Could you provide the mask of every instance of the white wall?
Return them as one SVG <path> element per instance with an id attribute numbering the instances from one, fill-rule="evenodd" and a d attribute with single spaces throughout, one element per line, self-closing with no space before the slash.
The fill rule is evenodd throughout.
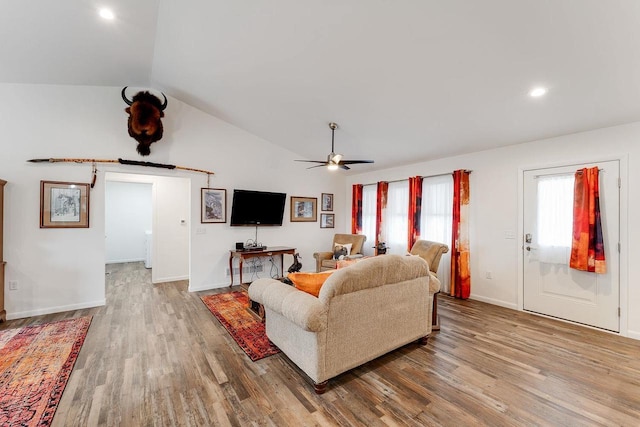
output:
<path id="1" fill-rule="evenodd" d="M 492 150 L 431 161 L 381 171 L 347 176 L 345 191 L 350 199 L 351 184 L 401 179 L 416 175 L 428 176 L 444 173 L 463 168 L 473 170 L 470 179 L 470 197 L 471 298 L 517 309 L 522 309 L 521 254 L 522 250 L 521 199 L 521 177 L 523 169 L 620 158 L 622 183 L 621 196 L 621 334 L 640 339 L 640 276 L 640 264 L 632 261 L 640 258 L 640 247 L 634 244 L 640 237 L 640 224 L 633 220 L 640 217 L 640 148 L 640 122 L 632 124 L 538 141 Z M 350 213 L 350 200 L 344 206 L 344 216 Z M 506 238 L 505 232 L 515 232 L 517 239 Z M 485 279 L 485 271 L 492 271 L 493 280 Z"/>
<path id="2" fill-rule="evenodd" d="M 135 152 L 136 142 L 127 135 L 125 107 L 120 97 L 120 87 L 101 87 L 0 84 L 0 130 L 2 134 L 2 155 L 0 159 L 0 177 L 8 181 L 5 196 L 5 241 L 6 279 L 18 281 L 18 289 L 5 292 L 8 319 L 105 304 L 105 243 L 105 172 L 150 173 L 150 168 L 99 163 L 97 184 L 90 192 L 90 229 L 39 229 L 39 180 L 91 182 L 91 164 L 31 164 L 27 159 L 57 157 L 142 159 Z M 295 162 L 296 155 L 170 97 L 164 121 L 165 137 L 151 147 L 151 155 L 143 160 L 211 170 L 215 172 L 210 181 L 209 187 L 227 189 L 227 215 L 230 211 L 229 193 L 235 188 L 285 192 L 290 196 L 320 197 L 322 192 L 334 193 L 334 208 L 339 212 L 346 210 L 346 197 L 343 174 L 330 174 L 322 168 L 307 170 L 304 164 Z M 227 224 L 200 224 L 200 188 L 207 186 L 206 175 L 175 170 L 153 169 L 153 175 L 185 178 L 190 180 L 189 245 L 190 290 L 227 286 L 230 280 L 226 273 L 229 251 L 236 242 L 253 238 L 254 228 L 232 227 Z M 312 253 L 320 248 L 330 248 L 333 233 L 350 230 L 349 216 L 336 215 L 336 229 L 320 229 L 319 223 L 289 223 L 289 197 L 283 226 L 260 228 L 259 240 L 268 245 L 291 245 L 299 249 L 306 272 L 314 269 Z M 289 256 L 285 261 L 285 269 L 291 261 Z M 197 228 L 203 228 L 203 234 L 196 233 Z"/>
<path id="3" fill-rule="evenodd" d="M 152 183 L 135 183 L 111 181 L 107 180 L 105 194 L 105 235 L 106 263 L 117 263 L 141 261 L 145 259 L 146 250 L 145 246 L 146 240 L 145 231 L 152 231 Z"/>

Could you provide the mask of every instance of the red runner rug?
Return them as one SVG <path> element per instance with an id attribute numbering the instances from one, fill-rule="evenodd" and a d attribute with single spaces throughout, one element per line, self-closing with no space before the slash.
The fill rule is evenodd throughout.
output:
<path id="1" fill-rule="evenodd" d="M 249 300 L 247 294 L 243 292 L 236 291 L 227 293 L 210 295 L 200 297 L 207 307 L 226 329 L 231 336 L 245 353 L 254 361 L 279 353 L 280 351 L 275 345 L 270 342 L 266 335 L 264 324 L 248 311 Z"/>
<path id="2" fill-rule="evenodd" d="M 49 426 L 52 420 L 88 330 L 92 317 L 89 316 L 38 325 L 0 331 L 0 426 Z"/>

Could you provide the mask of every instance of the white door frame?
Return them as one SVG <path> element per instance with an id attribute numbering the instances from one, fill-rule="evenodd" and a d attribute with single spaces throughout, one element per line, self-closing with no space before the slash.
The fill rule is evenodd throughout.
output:
<path id="1" fill-rule="evenodd" d="M 628 165 L 628 154 L 607 157 L 589 158 L 574 158 L 557 162 L 522 166 L 518 168 L 518 245 L 517 304 L 518 310 L 523 312 L 524 276 L 524 266 L 522 253 L 524 246 L 524 171 L 534 169 L 540 169 L 608 161 L 619 161 L 621 186 L 620 191 L 619 225 L 620 239 L 620 287 L 619 291 L 620 305 L 620 333 L 609 332 L 616 335 L 628 336 L 629 291 L 628 282 Z M 632 338 L 640 339 L 639 335 Z M 544 317 L 548 317 L 541 314 L 536 314 Z M 553 318 L 560 321 L 564 320 Z M 590 326 L 581 325 L 590 328 Z M 593 328 L 599 330 L 603 329 Z"/>
<path id="2" fill-rule="evenodd" d="M 151 273 L 152 279 L 152 283 L 161 283 L 167 281 L 165 277 L 157 278 L 157 268 L 152 267 L 157 265 L 159 246 L 157 232 L 159 225 L 157 214 L 158 208 L 157 194 L 158 186 L 157 182 L 158 178 L 181 179 L 187 179 L 190 184 L 191 180 L 188 176 L 176 176 L 160 174 L 131 172 L 114 169 L 106 168 L 104 177 L 105 199 L 106 197 L 106 182 L 109 181 L 152 184 L 152 266 Z M 187 215 L 187 232 L 189 239 L 187 246 L 188 252 L 188 276 L 184 279 L 189 280 L 191 276 L 191 272 L 192 268 L 191 263 L 191 246 L 190 241 L 192 221 L 190 220 L 191 216 L 190 202 L 188 203 L 189 211 Z M 106 211 L 106 202 L 104 202 L 104 208 Z M 183 280 L 183 278 L 179 278 L 178 280 Z"/>

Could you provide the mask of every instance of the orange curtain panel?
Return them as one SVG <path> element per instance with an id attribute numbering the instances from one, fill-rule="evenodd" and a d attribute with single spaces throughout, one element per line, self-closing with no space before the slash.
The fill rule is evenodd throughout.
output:
<path id="1" fill-rule="evenodd" d="M 422 200 L 422 187 L 423 179 L 421 176 L 409 177 L 409 198 L 408 221 L 408 246 L 407 251 L 411 250 L 415 242 L 419 237 L 421 232 L 420 227 L 420 223 Z"/>
<path id="2" fill-rule="evenodd" d="M 606 265 L 603 234 L 599 201 L 599 171 L 597 167 L 580 169 L 575 173 L 574 196 L 573 235 L 569 268 L 602 274 L 606 273 Z"/>
<path id="3" fill-rule="evenodd" d="M 363 208 L 362 204 L 363 196 L 363 184 L 354 184 L 352 188 L 352 234 L 361 234 L 362 230 L 362 222 Z"/>
<path id="4" fill-rule="evenodd" d="M 386 237 L 383 232 L 384 228 L 382 226 L 384 219 L 386 215 L 387 201 L 388 187 L 388 182 L 381 181 L 377 183 L 376 218 L 376 248 L 382 242 L 386 242 Z"/>
<path id="5" fill-rule="evenodd" d="M 451 278 L 450 295 L 458 298 L 467 299 L 470 295 L 471 282 L 470 277 L 469 254 L 468 214 L 469 208 L 469 178 L 470 172 L 463 170 L 458 170 L 453 173 L 454 184 L 453 209 L 451 271 Z"/>

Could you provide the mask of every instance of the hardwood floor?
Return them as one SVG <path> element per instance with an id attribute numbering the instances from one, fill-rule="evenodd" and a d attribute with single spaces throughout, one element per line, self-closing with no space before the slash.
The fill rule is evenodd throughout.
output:
<path id="1" fill-rule="evenodd" d="M 176 426 L 248 426 L 292 426 L 315 425 L 339 426 L 428 425 L 459 426 L 535 426 L 640 425 L 640 342 L 593 330 L 474 301 L 461 301 L 442 296 L 438 297 L 442 330 L 433 334 L 426 346 L 411 344 L 330 381 L 327 393 L 320 396 L 278 355 L 252 363 L 199 299 L 200 295 L 228 291 L 228 289 L 188 294 L 186 281 L 152 285 L 149 272 L 139 263 L 108 265 L 107 306 L 13 321 L 0 325 L 1 329 L 92 314 L 93 322 L 54 419 L 53 426 Z"/>

